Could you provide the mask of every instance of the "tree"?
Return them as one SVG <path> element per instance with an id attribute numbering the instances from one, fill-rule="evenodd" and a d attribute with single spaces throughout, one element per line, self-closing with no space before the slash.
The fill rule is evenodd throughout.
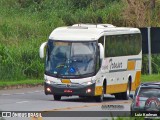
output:
<path id="1" fill-rule="evenodd" d="M 150 0 L 150 8 L 153 10 L 155 8 L 155 4 L 156 0 Z"/>
<path id="2" fill-rule="evenodd" d="M 123 13 L 125 20 L 127 26 L 131 26 L 140 27 L 148 26 L 150 23 L 150 10 L 148 6 L 149 6 L 149 4 L 148 0 L 124 0 L 124 4 L 126 4 L 126 8 L 125 8 Z M 154 3 L 154 0 L 153 1 Z"/>

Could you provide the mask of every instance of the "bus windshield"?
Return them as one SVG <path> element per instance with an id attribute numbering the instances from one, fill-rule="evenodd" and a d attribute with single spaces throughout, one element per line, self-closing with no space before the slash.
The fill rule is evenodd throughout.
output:
<path id="1" fill-rule="evenodd" d="M 49 74 L 56 77 L 63 77 L 67 78 L 72 77 L 76 78 L 77 77 L 85 77 L 94 74 L 96 65 L 96 49 L 97 43 L 95 42 L 66 42 L 50 40 L 48 41 L 47 50 L 46 65 L 45 70 L 47 75 L 47 73 Z"/>

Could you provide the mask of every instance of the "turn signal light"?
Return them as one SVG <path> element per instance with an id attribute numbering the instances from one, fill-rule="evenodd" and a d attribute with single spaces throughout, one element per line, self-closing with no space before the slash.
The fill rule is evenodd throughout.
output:
<path id="1" fill-rule="evenodd" d="M 140 105 L 140 99 L 138 95 L 136 98 L 136 106 L 139 107 Z"/>

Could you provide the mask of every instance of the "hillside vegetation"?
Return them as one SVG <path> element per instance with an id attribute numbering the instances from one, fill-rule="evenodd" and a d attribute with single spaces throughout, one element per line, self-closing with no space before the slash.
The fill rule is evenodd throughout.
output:
<path id="1" fill-rule="evenodd" d="M 41 43 L 47 40 L 49 35 L 53 29 L 59 26 L 70 25 L 77 23 L 106 23 L 113 24 L 117 26 L 130 26 L 134 27 L 155 26 L 160 26 L 160 4 L 159 0 L 157 0 L 155 6 L 150 7 L 151 5 L 149 0 L 0 0 L 0 80 L 18 80 L 34 78 L 43 78 L 44 66 L 44 60 L 39 59 L 39 47 Z M 143 74 L 147 72 L 147 68 L 143 70 Z M 146 62 L 143 62 L 144 66 L 145 66 Z M 160 69 L 155 71 L 160 72 Z"/>

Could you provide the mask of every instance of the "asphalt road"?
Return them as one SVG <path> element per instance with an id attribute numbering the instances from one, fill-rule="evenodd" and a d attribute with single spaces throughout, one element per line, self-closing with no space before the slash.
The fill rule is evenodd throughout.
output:
<path id="1" fill-rule="evenodd" d="M 6 111 L 10 112 L 11 111 L 17 111 L 21 112 L 30 111 L 43 111 L 41 112 L 48 114 L 46 115 L 52 116 L 57 115 L 57 117 L 52 117 L 32 118 L 34 117 L 26 118 L 22 118 L 18 117 L 12 118 L 6 118 L 5 116 L 4 120 L 52 120 L 62 120 L 66 119 L 71 120 L 81 120 L 80 116 L 82 115 L 83 116 L 84 115 L 79 112 L 70 112 L 69 115 L 73 115 L 78 114 L 79 117 L 71 117 L 73 118 L 63 116 L 64 113 L 56 113 L 56 111 L 85 111 L 88 116 L 90 113 L 86 111 L 103 111 L 103 112 L 108 111 L 129 111 L 130 109 L 131 100 L 117 100 L 113 97 L 115 96 L 107 95 L 105 96 L 104 100 L 105 101 L 101 103 L 97 103 L 92 99 L 90 99 L 80 98 L 76 96 L 68 97 L 62 97 L 62 101 L 54 101 L 53 96 L 51 95 L 47 95 L 47 96 L 44 94 L 43 87 L 36 87 L 34 88 L 27 88 L 11 90 L 0 90 L 0 111 L 4 112 Z M 107 120 L 110 118 L 103 117 L 95 117 L 91 118 L 83 117 L 83 120 L 90 120 L 88 119 L 97 120 Z M 110 108 L 109 110 L 108 105 L 114 105 L 115 107 L 114 109 Z M 97 113 L 95 112 L 93 116 L 95 115 Z M 0 120 L 3 120 L 1 117 Z"/>

